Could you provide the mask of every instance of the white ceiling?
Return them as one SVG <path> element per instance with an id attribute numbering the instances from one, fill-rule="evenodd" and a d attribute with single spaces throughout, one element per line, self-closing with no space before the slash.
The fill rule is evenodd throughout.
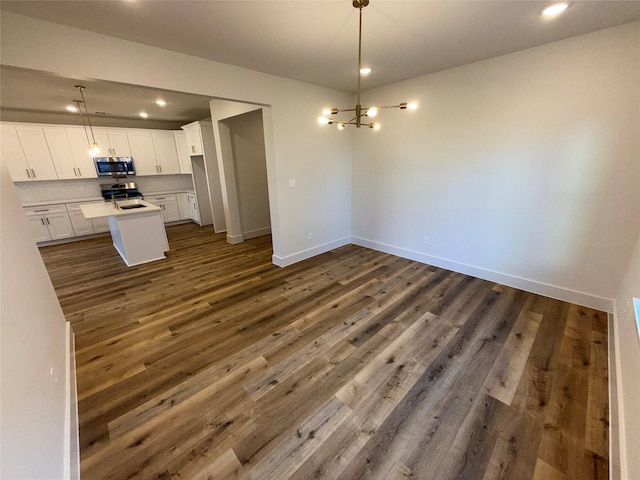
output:
<path id="1" fill-rule="evenodd" d="M 61 0 L 1 0 L 0 9 L 263 72 L 347 91 L 355 91 L 357 57 L 358 11 L 349 0 L 248 1 L 188 0 Z M 532 47 L 640 19 L 640 1 L 574 0 L 565 14 L 553 20 L 543 20 L 539 14 L 540 10 L 552 2 L 532 0 L 456 0 L 436 1 L 373 0 L 363 11 L 363 64 L 373 68 L 373 73 L 363 81 L 363 89 L 376 87 Z M 91 110 L 99 110 L 97 93 L 87 89 Z M 2 85 L 3 102 L 14 95 Z M 118 114 L 115 102 L 105 108 Z"/>

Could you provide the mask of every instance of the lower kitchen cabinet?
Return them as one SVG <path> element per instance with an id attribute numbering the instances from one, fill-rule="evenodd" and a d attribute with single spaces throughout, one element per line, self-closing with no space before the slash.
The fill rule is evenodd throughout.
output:
<path id="1" fill-rule="evenodd" d="M 181 220 L 181 219 L 177 201 L 175 194 L 168 194 L 164 195 L 145 195 L 145 201 L 147 201 L 162 208 L 162 216 L 164 223 L 168 223 Z"/>
<path id="2" fill-rule="evenodd" d="M 52 206 L 30 207 L 24 209 L 28 222 L 32 229 L 33 235 L 36 241 L 40 242 L 54 240 L 60 240 L 74 237 L 75 233 L 67 211 L 64 205 L 50 205 Z"/>
<path id="3" fill-rule="evenodd" d="M 190 216 L 196 223 L 201 224 L 201 221 L 197 203 L 196 196 L 197 195 L 190 193 L 187 194 L 187 199 L 189 206 Z"/>
<path id="4" fill-rule="evenodd" d="M 89 234 L 108 232 L 110 231 L 107 218 L 93 219 L 90 220 L 85 218 L 80 208 L 80 205 L 87 204 L 87 202 L 77 203 L 67 204 L 66 207 L 76 236 L 91 235 Z M 95 202 L 99 204 L 103 202 Z"/>
<path id="5" fill-rule="evenodd" d="M 191 219 L 191 214 L 187 197 L 188 193 L 177 193 L 176 196 L 179 214 L 181 220 Z"/>

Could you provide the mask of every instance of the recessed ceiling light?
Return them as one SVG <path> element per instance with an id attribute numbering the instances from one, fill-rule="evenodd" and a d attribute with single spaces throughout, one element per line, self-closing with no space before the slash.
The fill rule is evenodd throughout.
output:
<path id="1" fill-rule="evenodd" d="M 77 106 L 69 105 L 67 107 L 66 105 L 66 110 L 68 110 L 70 112 L 77 112 L 78 110 Z"/>
<path id="2" fill-rule="evenodd" d="M 162 99 L 158 99 L 157 101 L 156 99 L 156 104 L 160 106 L 165 106 L 167 102 Z"/>
<path id="3" fill-rule="evenodd" d="M 568 8 L 569 4 L 566 2 L 562 2 L 558 3 L 555 3 L 551 5 L 542 10 L 541 15 L 545 17 L 550 18 L 560 15 L 562 13 Z"/>
<path id="4" fill-rule="evenodd" d="M 140 115 L 143 118 L 147 118 L 148 116 L 149 115 L 145 112 L 140 112 L 139 116 Z"/>
<path id="5" fill-rule="evenodd" d="M 372 69 L 368 67 L 365 67 L 360 69 L 360 73 L 363 75 L 367 75 L 371 73 Z"/>

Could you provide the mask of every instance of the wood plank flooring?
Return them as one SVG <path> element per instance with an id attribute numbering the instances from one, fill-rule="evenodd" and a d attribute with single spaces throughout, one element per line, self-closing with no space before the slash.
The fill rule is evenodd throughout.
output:
<path id="1" fill-rule="evenodd" d="M 579 480 L 608 479 L 607 319 L 606 314 L 359 247 L 347 246 L 284 269 L 272 266 L 270 236 L 231 246 L 209 229 L 187 224 L 167 227 L 171 250 L 165 260 L 127 269 L 106 237 L 40 249 L 68 320 L 76 333 L 82 479 L 325 479 L 446 480 L 450 479 Z"/>

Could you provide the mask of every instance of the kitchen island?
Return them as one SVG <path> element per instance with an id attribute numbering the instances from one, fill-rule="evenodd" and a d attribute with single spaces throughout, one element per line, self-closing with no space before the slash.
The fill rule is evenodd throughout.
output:
<path id="1" fill-rule="evenodd" d="M 165 253 L 169 247 L 160 207 L 139 199 L 118 201 L 118 209 L 113 202 L 96 203 L 79 205 L 85 219 L 108 218 L 109 226 L 114 246 L 128 267 L 166 258 Z"/>

